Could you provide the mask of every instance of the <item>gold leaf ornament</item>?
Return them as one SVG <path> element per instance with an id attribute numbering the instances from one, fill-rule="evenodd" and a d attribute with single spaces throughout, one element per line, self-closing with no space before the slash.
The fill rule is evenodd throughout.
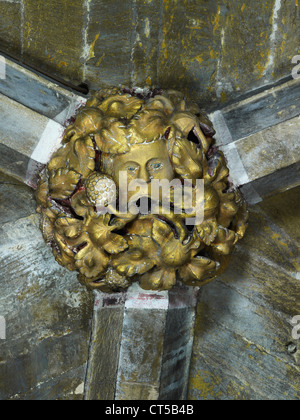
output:
<path id="1" fill-rule="evenodd" d="M 195 287 L 203 286 L 224 271 L 229 263 L 231 254 L 236 244 L 245 234 L 249 217 L 246 203 L 239 190 L 229 182 L 229 172 L 224 155 L 214 144 L 214 129 L 206 114 L 195 104 L 189 101 L 182 93 L 172 90 L 128 88 L 119 86 L 97 91 L 76 114 L 72 123 L 66 129 L 61 148 L 54 153 L 41 175 L 36 193 L 37 209 L 41 216 L 40 227 L 45 241 L 51 248 L 57 262 L 68 269 L 78 273 L 78 280 L 88 288 L 109 292 L 125 290 L 135 281 L 144 289 L 169 290 L 178 282 Z M 160 196 L 156 214 L 131 212 L 132 194 L 127 200 L 127 210 L 121 213 L 119 200 L 125 196 L 117 189 L 120 171 L 127 171 L 127 185 L 130 180 L 145 181 L 146 189 L 143 197 L 137 197 L 137 202 L 143 198 L 151 201 L 151 181 L 176 181 L 176 185 Z M 178 192 L 184 184 L 190 187 L 180 208 Z M 196 217 L 194 225 L 190 224 L 197 214 L 199 209 L 203 209 L 203 219 Z M 205 192 L 201 197 L 202 186 Z"/>
<path id="2" fill-rule="evenodd" d="M 202 167 L 202 151 L 194 143 L 190 142 L 186 139 L 179 139 L 175 141 L 172 157 L 172 162 L 175 170 L 177 174 L 186 179 L 192 180 L 201 179 L 203 170 Z"/>
<path id="3" fill-rule="evenodd" d="M 220 264 L 206 257 L 199 256 L 191 259 L 191 261 L 186 265 L 179 270 L 179 273 L 185 284 L 191 286 L 202 286 L 213 280 L 217 275 L 216 270 Z"/>
<path id="4" fill-rule="evenodd" d="M 82 275 L 88 278 L 93 278 L 98 277 L 104 274 L 107 267 L 109 263 L 109 257 L 101 248 L 97 248 L 90 242 L 85 246 L 76 254 L 75 259 L 75 263 L 76 267 Z"/>
<path id="5" fill-rule="evenodd" d="M 102 248 L 106 251 L 111 254 L 117 254 L 123 251 L 128 248 L 128 245 L 126 239 L 119 235 L 113 232 L 116 226 L 110 225 L 111 215 L 107 214 L 98 216 L 93 210 L 88 216 L 86 220 L 85 228 L 91 240 L 97 248 Z"/>
<path id="6" fill-rule="evenodd" d="M 153 268 L 157 262 L 155 257 L 158 252 L 158 248 L 152 238 L 135 235 L 131 235 L 125 238 L 128 245 L 128 250 L 123 253 L 118 255 L 112 259 L 112 265 L 115 269 L 120 275 L 124 275 L 129 278 L 137 275 L 141 275 L 147 272 Z"/>
<path id="7" fill-rule="evenodd" d="M 79 138 L 85 137 L 95 133 L 101 129 L 103 120 L 103 115 L 101 111 L 97 108 L 93 107 L 85 107 L 80 109 L 73 124 L 69 125 L 65 131 L 63 142 L 67 142 L 71 140 L 76 140 Z"/>
<path id="8" fill-rule="evenodd" d="M 50 171 L 49 182 L 49 192 L 51 197 L 55 199 L 63 199 L 69 197 L 74 191 L 81 177 L 80 173 L 64 168 L 59 168 L 58 170 Z"/>

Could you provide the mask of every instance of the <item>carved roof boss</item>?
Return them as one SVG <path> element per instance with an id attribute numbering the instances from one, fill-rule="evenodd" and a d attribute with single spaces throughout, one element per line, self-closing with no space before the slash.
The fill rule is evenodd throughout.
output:
<path id="1" fill-rule="evenodd" d="M 161 91 L 157 89 L 140 89 L 113 88 L 97 92 L 78 112 L 74 120 L 66 129 L 61 147 L 53 156 L 41 175 L 36 195 L 38 206 L 37 210 L 41 215 L 41 229 L 45 240 L 52 248 L 56 261 L 70 270 L 78 272 L 78 280 L 88 287 L 108 292 L 120 291 L 128 288 L 132 282 L 138 281 L 142 288 L 162 290 L 171 288 L 178 281 L 191 286 L 200 286 L 207 283 L 219 275 L 228 266 L 230 255 L 236 242 L 244 236 L 247 224 L 248 214 L 246 204 L 239 191 L 231 185 L 224 155 L 214 145 L 214 131 L 211 123 L 204 112 L 195 104 L 188 101 L 178 91 Z"/>

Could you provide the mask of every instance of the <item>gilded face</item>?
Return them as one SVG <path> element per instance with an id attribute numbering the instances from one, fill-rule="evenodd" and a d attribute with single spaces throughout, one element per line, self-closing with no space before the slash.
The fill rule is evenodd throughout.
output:
<path id="1" fill-rule="evenodd" d="M 138 191 L 128 191 L 129 184 L 133 181 L 138 181 L 140 180 L 148 185 L 148 193 L 150 196 L 150 185 L 152 179 L 162 180 L 165 179 L 169 181 L 175 178 L 175 174 L 168 153 L 167 144 L 165 140 L 160 140 L 152 143 L 133 145 L 128 153 L 116 156 L 114 159 L 113 171 L 114 171 L 113 177 L 116 183 L 119 184 L 119 175 L 121 171 L 127 173 L 127 189 L 128 193 L 127 197 L 128 201 Z M 119 194 L 123 194 L 121 190 Z"/>

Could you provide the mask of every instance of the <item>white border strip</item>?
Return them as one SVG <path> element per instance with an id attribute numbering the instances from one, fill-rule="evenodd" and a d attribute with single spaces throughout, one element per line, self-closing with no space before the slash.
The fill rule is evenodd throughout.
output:
<path id="1" fill-rule="evenodd" d="M 230 171 L 230 177 L 235 186 L 240 187 L 244 187 L 244 193 L 249 204 L 257 204 L 263 200 L 253 186 L 240 156 L 234 140 L 221 111 L 217 111 L 209 115 L 217 134 L 215 136 L 216 140 L 216 144 L 223 152 L 227 161 L 228 167 Z"/>
<path id="2" fill-rule="evenodd" d="M 233 142 L 233 138 L 222 113 L 221 111 L 215 111 L 214 113 L 210 114 L 210 118 L 213 124 L 214 128 L 216 132 L 215 139 L 216 137 L 216 146 L 219 146 L 228 144 Z"/>
<path id="3" fill-rule="evenodd" d="M 221 147 L 227 160 L 227 162 L 230 172 L 230 176 L 235 184 L 238 186 L 244 185 L 250 183 L 250 180 L 246 170 L 241 159 L 235 143 L 234 142 Z"/>
<path id="4" fill-rule="evenodd" d="M 65 128 L 60 124 L 52 120 L 49 120 L 43 133 L 42 134 L 40 139 L 36 147 L 31 156 L 31 159 L 43 164 L 49 163 L 48 162 L 53 153 L 60 147 L 64 132 Z"/>
<path id="5" fill-rule="evenodd" d="M 4 57 L 0 55 L 0 80 L 5 80 L 6 78 L 6 61 L 5 57 Z"/>

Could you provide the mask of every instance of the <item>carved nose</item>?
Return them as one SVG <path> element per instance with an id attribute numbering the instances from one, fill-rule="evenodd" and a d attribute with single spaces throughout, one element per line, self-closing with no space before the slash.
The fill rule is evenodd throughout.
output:
<path id="1" fill-rule="evenodd" d="M 140 214 L 144 214 L 144 215 L 152 213 L 151 212 L 152 205 L 152 201 L 150 198 L 146 197 L 142 197 L 136 201 L 136 206 L 138 207 Z"/>
<path id="2" fill-rule="evenodd" d="M 146 168 L 141 168 L 139 174 L 139 178 L 147 183 L 149 183 L 151 181 L 150 176 Z"/>

